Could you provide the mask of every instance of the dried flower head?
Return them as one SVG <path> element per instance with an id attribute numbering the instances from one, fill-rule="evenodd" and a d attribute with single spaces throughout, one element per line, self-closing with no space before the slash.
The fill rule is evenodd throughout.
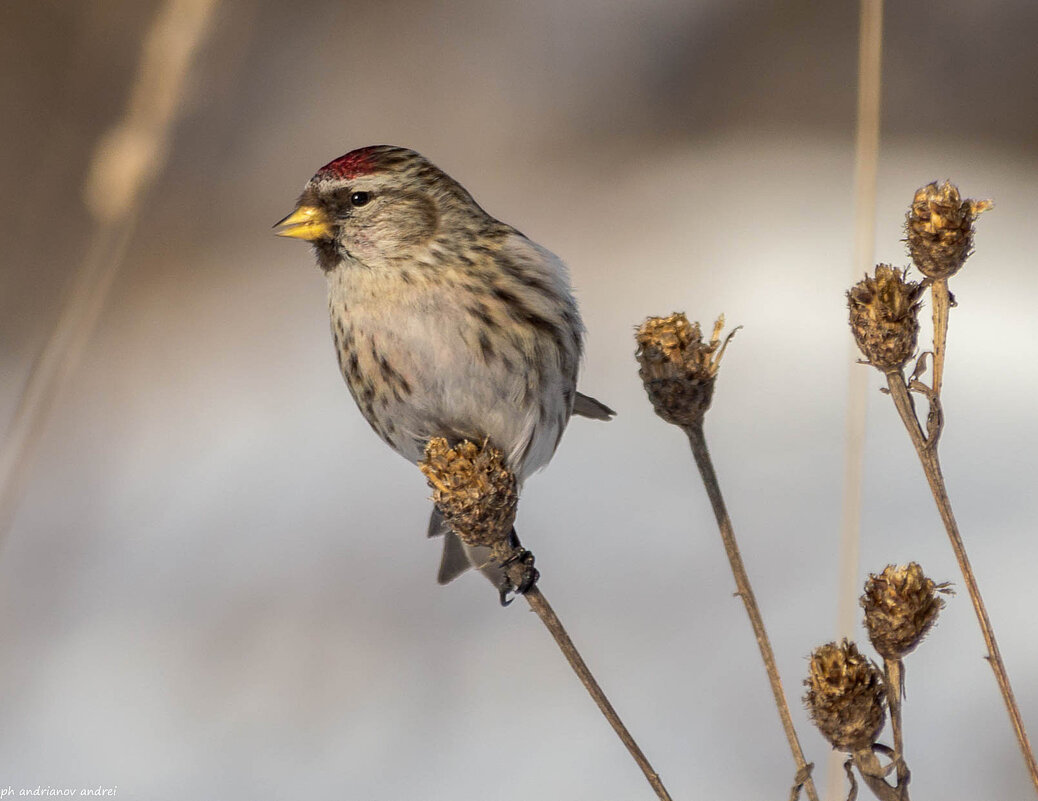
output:
<path id="1" fill-rule="evenodd" d="M 803 699 L 815 724 L 836 749 L 851 752 L 867 747 L 874 743 L 885 721 L 885 691 L 879 671 L 873 663 L 859 653 L 854 643 L 845 639 L 839 644 L 832 642 L 817 648 L 810 657 L 809 674 L 804 683 L 808 690 Z"/>
<path id="2" fill-rule="evenodd" d="M 978 201 L 970 199 L 962 200 L 958 187 L 946 180 L 943 184 L 933 182 L 917 190 L 906 216 L 906 242 L 913 261 L 924 275 L 936 279 L 947 278 L 958 271 L 972 252 L 974 223 L 979 214 L 993 207 L 991 200 Z"/>
<path id="3" fill-rule="evenodd" d="M 872 643 L 878 653 L 889 659 L 899 659 L 911 652 L 921 641 L 932 627 L 945 603 L 940 595 L 953 592 L 947 583 L 937 584 L 924 575 L 920 566 L 914 562 L 901 566 L 888 565 L 880 574 L 870 574 L 859 602 L 865 611 L 865 623 Z"/>
<path id="4" fill-rule="evenodd" d="M 900 370 L 914 353 L 919 327 L 918 318 L 920 287 L 919 283 L 906 281 L 906 272 L 892 266 L 879 264 L 872 277 L 867 275 L 847 293 L 851 329 L 859 348 L 870 364 L 885 372 Z"/>
<path id="5" fill-rule="evenodd" d="M 507 543 L 515 518 L 518 498 L 515 474 L 505 466 L 503 452 L 486 443 L 479 447 L 466 439 L 451 449 L 444 438 L 432 438 L 426 446 L 425 459 L 418 464 L 433 489 L 433 499 L 446 521 L 463 542 L 471 546 L 493 546 Z"/>
<path id="6" fill-rule="evenodd" d="M 724 315 L 716 320 L 710 342 L 704 342 L 699 324 L 689 322 L 684 313 L 675 313 L 666 318 L 648 318 L 636 331 L 637 348 L 636 357 L 640 366 L 639 372 L 650 400 L 657 414 L 669 423 L 684 427 L 699 423 L 710 405 L 716 377 L 725 349 L 737 329 L 729 333 L 722 343 L 720 336 L 724 323 Z"/>

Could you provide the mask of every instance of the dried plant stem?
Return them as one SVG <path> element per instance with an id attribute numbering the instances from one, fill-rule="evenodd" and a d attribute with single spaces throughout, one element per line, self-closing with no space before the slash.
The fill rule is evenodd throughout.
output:
<path id="1" fill-rule="evenodd" d="M 855 751 L 852 755 L 852 760 L 866 784 L 875 796 L 882 801 L 909 801 L 907 783 L 892 787 L 884 778 L 889 771 L 890 767 L 884 768 L 876 755 L 876 751 L 892 757 L 888 748 L 875 744 L 873 746 Z M 853 776 L 848 768 L 847 773 L 851 777 L 853 789 Z"/>
<path id="2" fill-rule="evenodd" d="M 572 668 L 597 705 L 642 771 L 658 797 L 663 801 L 670 801 L 670 796 L 659 777 L 638 745 L 617 714 L 615 710 L 576 648 L 553 609 L 538 588 L 534 585 L 524 595 L 531 608 L 535 611 L 550 632 Z"/>
<path id="3" fill-rule="evenodd" d="M 908 777 L 908 770 L 904 758 L 902 716 L 902 691 L 904 680 L 904 667 L 902 659 L 884 659 L 885 686 L 887 698 L 894 743 L 894 758 L 897 772 L 898 786 L 903 787 L 907 785 Z"/>
<path id="4" fill-rule="evenodd" d="M 928 438 L 921 428 L 915 412 L 914 404 L 901 372 L 891 372 L 886 375 L 891 396 L 914 445 L 944 524 L 975 610 L 988 651 L 988 660 L 993 670 L 1033 783 L 1038 791 L 1038 767 L 1009 680 L 981 594 L 952 511 L 937 453 L 935 433 Z"/>
<path id="5" fill-rule="evenodd" d="M 853 769 L 854 762 L 852 758 L 848 758 L 843 764 L 843 769 L 847 777 L 848 783 L 850 788 L 847 797 L 847 801 L 856 801 L 857 797 L 857 783 Z"/>
<path id="6" fill-rule="evenodd" d="M 947 334 L 951 301 L 947 278 L 934 279 L 931 287 L 933 326 L 934 361 L 933 370 L 933 390 L 936 395 L 940 395 L 943 378 Z"/>
<path id="7" fill-rule="evenodd" d="M 817 801 L 818 797 L 810 772 L 811 767 L 806 761 L 794 727 L 773 653 L 755 597 L 739 551 L 732 526 L 712 463 L 701 422 L 685 427 L 692 451 L 713 509 L 735 580 L 738 593 L 746 608 L 766 669 L 774 698 L 790 748 L 797 766 L 797 782 L 802 782 L 811 801 Z"/>

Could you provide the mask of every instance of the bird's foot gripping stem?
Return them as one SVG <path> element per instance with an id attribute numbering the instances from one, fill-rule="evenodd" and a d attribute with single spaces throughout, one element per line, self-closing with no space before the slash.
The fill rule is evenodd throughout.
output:
<path id="1" fill-rule="evenodd" d="M 539 577 L 539 572 L 534 566 L 534 555 L 517 544 L 511 552 L 501 563 L 503 574 L 502 582 L 499 588 L 501 606 L 507 606 L 514 600 L 514 596 L 524 594 L 534 587 Z"/>

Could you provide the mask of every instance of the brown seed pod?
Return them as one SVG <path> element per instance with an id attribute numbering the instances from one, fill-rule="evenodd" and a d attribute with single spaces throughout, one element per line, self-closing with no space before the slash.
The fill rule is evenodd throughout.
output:
<path id="1" fill-rule="evenodd" d="M 979 214 L 993 207 L 993 203 L 988 200 L 978 201 L 970 199 L 963 200 L 957 187 L 948 181 L 941 183 L 933 182 L 917 190 L 906 216 L 906 242 L 913 262 L 924 275 L 934 279 L 948 278 L 958 271 L 972 252 L 975 220 Z"/>
<path id="2" fill-rule="evenodd" d="M 931 629 L 945 603 L 940 594 L 952 593 L 947 583 L 937 584 L 924 575 L 920 566 L 914 562 L 901 566 L 888 565 L 880 574 L 870 574 L 859 602 L 865 611 L 865 623 L 872 643 L 878 653 L 888 659 L 900 659 L 912 651 Z"/>
<path id="3" fill-rule="evenodd" d="M 859 653 L 854 643 L 845 639 L 839 644 L 831 642 L 816 649 L 810 657 L 809 672 L 804 684 L 809 689 L 803 698 L 814 723 L 836 749 L 849 752 L 868 747 L 874 743 L 885 722 L 885 691 L 880 673 L 874 664 Z"/>
<path id="4" fill-rule="evenodd" d="M 466 439 L 451 449 L 444 438 L 432 438 L 426 446 L 425 459 L 418 464 L 433 489 L 433 500 L 454 532 L 469 546 L 493 546 L 507 543 L 515 518 L 518 498 L 515 474 L 505 466 L 503 453 L 488 443 L 478 446 Z"/>
<path id="5" fill-rule="evenodd" d="M 875 269 L 874 277 L 868 276 L 849 290 L 847 295 L 851 329 L 859 348 L 870 364 L 887 373 L 901 369 L 914 354 L 919 328 L 918 318 L 920 286 L 917 282 L 906 281 L 906 272 L 890 265 L 880 264 Z"/>
<path id="6" fill-rule="evenodd" d="M 667 422 L 684 427 L 700 422 L 710 405 L 717 373 L 725 350 L 735 331 L 730 332 L 722 343 L 720 336 L 724 323 L 723 315 L 716 321 L 710 341 L 704 342 L 699 323 L 690 323 L 684 313 L 679 312 L 663 318 L 648 318 L 636 331 L 637 350 L 636 357 L 640 366 L 639 373 L 648 396 L 657 414 Z"/>

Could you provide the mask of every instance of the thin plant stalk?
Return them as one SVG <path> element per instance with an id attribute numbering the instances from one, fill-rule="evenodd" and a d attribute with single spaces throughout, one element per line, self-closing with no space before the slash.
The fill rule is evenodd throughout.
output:
<path id="1" fill-rule="evenodd" d="M 817 792 L 810 774 L 811 766 L 807 763 L 793 724 L 772 649 L 749 579 L 742 561 L 732 525 L 727 511 L 708 449 L 702 422 L 684 427 L 690 442 L 691 448 L 714 512 L 736 584 L 738 594 L 745 606 L 766 668 L 773 695 L 786 736 L 797 767 L 797 785 L 802 783 L 811 801 L 818 801 Z"/>
<path id="2" fill-rule="evenodd" d="M 933 328 L 933 391 L 939 397 L 942 386 L 951 300 L 947 278 L 937 278 L 931 285 Z"/>
<path id="3" fill-rule="evenodd" d="M 499 586 L 502 604 L 507 605 L 509 593 L 522 594 L 553 637 L 569 664 L 640 768 L 659 799 L 666 801 L 672 800 L 654 769 L 623 723 L 573 643 L 558 617 L 536 585 L 540 573 L 534 567 L 534 555 L 521 547 L 513 526 L 518 500 L 518 482 L 514 473 L 507 465 L 505 454 L 486 440 L 480 445 L 465 439 L 451 447 L 444 437 L 434 437 L 426 444 L 425 457 L 417 463 L 433 490 L 433 501 L 446 522 L 465 545 L 489 549 L 487 564 L 498 567 L 503 574 Z"/>
<path id="4" fill-rule="evenodd" d="M 671 797 L 654 769 L 618 715 L 576 648 L 555 612 L 536 585 L 525 592 L 524 597 L 533 611 L 537 614 L 553 637 L 572 668 L 607 720 L 638 765 L 658 797 L 662 801 L 671 801 Z"/>
<path id="5" fill-rule="evenodd" d="M 952 510 L 940 464 L 936 446 L 936 437 L 939 432 L 939 422 L 928 438 L 920 426 L 909 390 L 900 371 L 887 372 L 887 381 L 891 396 L 916 450 L 960 568 L 988 650 L 988 658 L 1009 714 L 1014 731 L 1034 786 L 1038 791 L 1038 768 L 995 636 L 972 568 Z M 940 413 L 931 407 L 931 417 Z M 930 402 L 939 402 L 934 394 Z"/>
<path id="6" fill-rule="evenodd" d="M 857 768 L 865 783 L 876 797 L 882 801 L 910 801 L 908 791 L 907 783 L 900 783 L 896 786 L 892 786 L 883 778 L 887 771 L 881 764 L 877 756 L 877 752 L 893 758 L 889 748 L 874 743 L 871 747 L 860 749 L 853 753 L 848 763 L 852 761 Z M 846 771 L 851 780 L 852 792 L 851 799 L 856 795 L 856 784 L 848 767 Z"/>
<path id="7" fill-rule="evenodd" d="M 906 786 L 908 777 L 908 772 L 904 757 L 902 714 L 902 703 L 904 680 L 904 665 L 902 659 L 890 659 L 884 658 L 885 686 L 894 744 L 894 756 L 899 787 Z"/>

